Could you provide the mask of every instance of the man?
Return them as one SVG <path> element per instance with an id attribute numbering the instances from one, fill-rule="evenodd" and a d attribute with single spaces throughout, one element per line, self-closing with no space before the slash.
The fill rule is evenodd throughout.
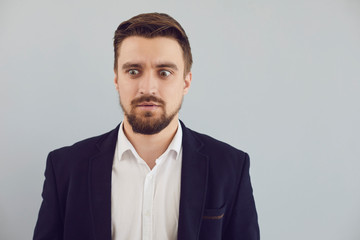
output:
<path id="1" fill-rule="evenodd" d="M 114 41 L 115 62 L 114 67 L 115 76 L 114 83 L 120 97 L 120 104 L 124 113 L 124 119 L 118 127 L 103 135 L 81 141 L 69 147 L 61 148 L 50 153 L 47 160 L 43 193 L 43 199 L 34 233 L 34 239 L 98 240 L 143 239 L 163 240 L 172 239 L 186 240 L 199 239 L 237 239 L 252 240 L 259 239 L 259 231 L 256 212 L 249 175 L 249 158 L 247 154 L 215 139 L 188 129 L 177 117 L 184 95 L 188 92 L 192 78 L 191 70 L 192 60 L 190 45 L 187 36 L 179 23 L 166 14 L 151 13 L 138 15 L 120 24 L 115 32 Z"/>

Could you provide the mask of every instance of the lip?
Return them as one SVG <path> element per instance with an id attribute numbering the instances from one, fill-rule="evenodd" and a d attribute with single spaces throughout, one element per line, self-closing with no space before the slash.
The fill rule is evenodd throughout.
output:
<path id="1" fill-rule="evenodd" d="M 144 110 L 154 110 L 160 107 L 161 106 L 157 104 L 152 102 L 143 102 L 141 103 L 136 105 L 136 107 Z"/>
<path id="2" fill-rule="evenodd" d="M 143 102 L 139 104 L 136 105 L 139 107 L 149 107 L 147 106 L 154 107 L 152 106 L 158 107 L 159 105 L 155 103 L 151 102 Z"/>

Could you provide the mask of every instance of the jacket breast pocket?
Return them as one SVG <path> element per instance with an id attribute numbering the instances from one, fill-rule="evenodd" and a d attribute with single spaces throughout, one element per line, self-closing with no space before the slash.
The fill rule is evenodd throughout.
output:
<path id="1" fill-rule="evenodd" d="M 222 228 L 223 220 L 225 212 L 225 206 L 222 207 L 218 209 L 204 209 L 204 213 L 202 217 L 202 223 L 200 233 L 200 240 L 204 239 L 209 240 L 217 240 L 221 239 L 222 232 Z"/>

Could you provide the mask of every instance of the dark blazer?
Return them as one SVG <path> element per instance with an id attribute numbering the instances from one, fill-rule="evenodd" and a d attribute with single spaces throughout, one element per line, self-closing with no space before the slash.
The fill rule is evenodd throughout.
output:
<path id="1" fill-rule="evenodd" d="M 249 174 L 249 158 L 247 154 L 215 139 L 188 129 L 181 122 L 183 131 L 183 158 L 182 163 L 178 236 L 178 240 L 189 240 L 202 239 L 206 240 L 217 239 L 256 240 L 260 239 L 257 216 Z M 45 173 L 45 180 L 42 195 L 43 199 L 34 233 L 34 240 L 111 240 L 111 184 L 112 166 L 119 126 L 113 130 L 103 135 L 81 141 L 71 146 L 52 151 L 48 156 Z"/>

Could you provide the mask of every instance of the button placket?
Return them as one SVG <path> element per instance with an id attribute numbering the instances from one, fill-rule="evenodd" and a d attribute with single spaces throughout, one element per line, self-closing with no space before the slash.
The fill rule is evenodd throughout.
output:
<path id="1" fill-rule="evenodd" d="M 153 206 L 154 186 L 154 181 L 153 172 L 149 172 L 146 176 L 144 186 L 143 208 L 143 236 L 142 240 L 150 240 L 152 239 L 153 217 Z"/>

